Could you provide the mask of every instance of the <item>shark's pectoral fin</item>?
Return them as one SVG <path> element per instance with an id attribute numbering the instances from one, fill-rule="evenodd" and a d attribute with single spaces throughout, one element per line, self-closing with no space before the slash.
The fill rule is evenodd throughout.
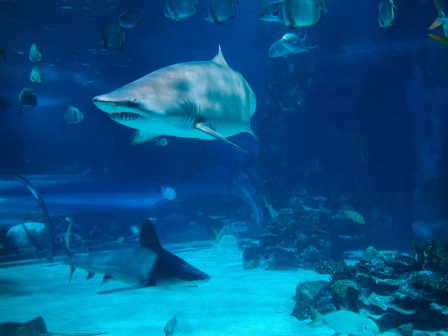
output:
<path id="1" fill-rule="evenodd" d="M 257 143 L 260 143 L 260 139 L 259 138 L 251 128 L 250 124 L 246 129 L 246 132 L 251 134 L 253 136 Z"/>
<path id="2" fill-rule="evenodd" d="M 240 151 L 245 153 L 246 151 L 240 147 L 226 139 L 220 134 L 212 129 L 207 125 L 203 123 L 196 123 L 195 128 L 219 140 L 227 144 Z"/>
<path id="3" fill-rule="evenodd" d="M 108 275 L 104 275 L 103 280 L 101 284 L 102 285 L 109 282 L 114 281 L 114 278 L 112 276 Z"/>
<path id="4" fill-rule="evenodd" d="M 138 130 L 134 132 L 130 139 L 130 144 L 132 145 L 136 145 L 141 144 L 145 142 L 149 141 L 155 138 L 160 136 L 160 134 L 147 134 L 143 133 Z"/>
<path id="5" fill-rule="evenodd" d="M 100 294 L 108 294 L 116 292 L 120 292 L 125 291 L 139 289 L 147 287 L 155 286 L 155 283 L 149 280 L 142 282 L 140 285 L 127 287 L 110 290 L 97 293 Z"/>
<path id="6" fill-rule="evenodd" d="M 91 279 L 95 274 L 96 273 L 89 272 L 86 278 L 87 279 Z"/>

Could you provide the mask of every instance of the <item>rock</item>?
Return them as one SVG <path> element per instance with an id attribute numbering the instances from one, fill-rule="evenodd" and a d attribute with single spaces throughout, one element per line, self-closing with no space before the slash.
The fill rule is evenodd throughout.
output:
<path id="1" fill-rule="evenodd" d="M 245 261 L 243 264 L 244 269 L 253 269 L 259 267 L 260 263 L 260 260 L 258 259 L 254 260 Z"/>
<path id="2" fill-rule="evenodd" d="M 421 264 L 425 264 L 430 269 L 447 273 L 448 271 L 448 246 L 446 246 L 445 242 L 440 240 L 433 240 L 430 244 L 423 242 L 414 242 L 412 246 L 412 252 L 410 253 L 410 257 L 415 259 Z"/>
<path id="3" fill-rule="evenodd" d="M 296 196 L 295 196 L 291 198 L 290 198 L 287 204 L 287 208 L 290 208 L 296 210 L 302 210 L 303 201 L 302 201 L 300 197 Z"/>
<path id="4" fill-rule="evenodd" d="M 347 265 L 344 261 L 338 262 L 330 259 L 328 260 L 321 260 L 313 264 L 311 267 L 312 270 L 319 274 L 329 274 L 333 275 L 337 272 L 342 271 Z"/>
<path id="5" fill-rule="evenodd" d="M 413 336 L 430 336 L 428 333 L 420 331 L 415 331 L 417 332 L 414 332 Z"/>
<path id="6" fill-rule="evenodd" d="M 314 301 L 318 294 L 324 286 L 325 282 L 323 281 L 313 281 L 309 282 L 306 282 L 298 284 L 296 288 L 296 294 L 294 298 L 297 304 L 298 303 L 302 303 L 308 305 L 313 305 Z"/>
<path id="7" fill-rule="evenodd" d="M 311 317 L 311 312 L 309 308 L 310 305 L 318 308 L 321 312 L 326 313 L 335 310 L 331 297 L 330 283 L 323 281 L 314 281 L 310 282 L 300 283 L 296 288 L 296 296 L 292 298 L 297 302 L 291 314 L 293 316 L 302 321 L 307 319 Z"/>
<path id="8" fill-rule="evenodd" d="M 301 254 L 302 260 L 306 262 L 316 262 L 320 260 L 322 256 L 322 255 L 319 250 L 315 247 L 314 246 L 310 246 L 304 250 Z"/>
<path id="9" fill-rule="evenodd" d="M 331 312 L 336 310 L 332 296 L 331 289 L 331 283 L 325 283 L 323 287 L 319 293 L 318 294 L 315 300 L 315 307 L 323 314 Z"/>
<path id="10" fill-rule="evenodd" d="M 398 327 L 397 330 L 402 336 L 413 336 L 414 328 L 413 324 L 411 323 L 407 323 L 409 324 L 404 324 Z"/>
<path id="11" fill-rule="evenodd" d="M 243 261 L 259 260 L 260 256 L 259 250 L 258 248 L 253 246 L 250 246 L 246 248 L 243 253 Z"/>
<path id="12" fill-rule="evenodd" d="M 368 247 L 362 256 L 360 260 L 361 265 L 362 264 L 369 264 L 376 267 L 381 265 L 385 265 L 385 264 L 394 260 L 395 256 L 397 253 L 397 251 L 387 251 L 379 252 L 372 247 Z"/>
<path id="13" fill-rule="evenodd" d="M 413 244 L 415 259 L 399 254 L 394 251 L 378 251 L 371 247 L 366 250 L 359 263 L 352 267 L 347 267 L 334 274 L 331 285 L 331 291 L 332 299 L 335 304 L 341 304 L 363 315 L 375 319 L 380 329 L 386 331 L 398 327 L 402 336 L 412 336 L 414 327 L 420 330 L 430 330 L 446 328 L 448 324 L 448 272 L 441 272 L 442 267 L 438 258 L 433 258 L 432 264 L 421 262 L 419 255 L 430 259 L 429 251 L 437 251 L 437 255 L 444 255 L 445 245 L 433 242 L 432 244 Z M 414 323 L 411 331 L 410 323 Z M 425 249 L 422 253 L 419 249 Z"/>

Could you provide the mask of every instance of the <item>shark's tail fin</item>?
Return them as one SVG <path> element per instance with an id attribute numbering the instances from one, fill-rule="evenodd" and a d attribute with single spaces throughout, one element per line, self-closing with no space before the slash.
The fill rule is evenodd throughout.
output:
<path id="1" fill-rule="evenodd" d="M 73 258 L 74 254 L 75 253 L 71 252 L 69 247 L 70 245 L 71 228 L 73 224 L 73 221 L 70 220 L 65 237 L 64 242 L 64 248 L 66 252 L 68 258 L 68 262 L 70 267 L 70 272 L 69 283 L 70 285 L 73 274 L 76 269 L 76 268 L 71 265 L 71 259 Z"/>

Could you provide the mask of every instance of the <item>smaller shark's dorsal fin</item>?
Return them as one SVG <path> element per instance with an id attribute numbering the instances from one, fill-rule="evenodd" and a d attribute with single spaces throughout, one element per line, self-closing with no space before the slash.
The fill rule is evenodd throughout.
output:
<path id="1" fill-rule="evenodd" d="M 142 224 L 141 229 L 140 242 L 140 246 L 143 247 L 154 250 L 158 250 L 163 249 L 156 234 L 155 230 L 152 223 L 147 219 L 145 219 Z"/>
<path id="2" fill-rule="evenodd" d="M 40 316 L 30 321 L 25 323 L 25 327 L 28 327 L 32 329 L 36 334 L 43 333 L 47 333 L 47 328 L 45 323 L 42 317 Z"/>
<path id="3" fill-rule="evenodd" d="M 225 60 L 223 55 L 222 54 L 220 46 L 219 45 L 219 50 L 218 54 L 212 61 L 223 66 L 229 67 L 228 66 L 228 65 Z"/>

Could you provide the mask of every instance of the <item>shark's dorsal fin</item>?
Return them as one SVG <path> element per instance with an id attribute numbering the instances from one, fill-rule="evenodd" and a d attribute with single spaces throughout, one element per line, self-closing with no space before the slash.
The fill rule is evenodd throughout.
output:
<path id="1" fill-rule="evenodd" d="M 212 61 L 223 66 L 228 67 L 228 65 L 225 60 L 222 54 L 220 46 L 219 47 L 219 51 L 217 55 Z"/>
<path id="2" fill-rule="evenodd" d="M 37 333 L 47 333 L 47 328 L 45 323 L 42 317 L 40 316 L 30 321 L 25 323 L 25 327 L 29 327 L 30 328 Z"/>
<path id="3" fill-rule="evenodd" d="M 147 219 L 145 219 L 141 225 L 140 246 L 143 247 L 154 250 L 163 250 L 163 248 L 160 243 L 152 223 Z"/>

